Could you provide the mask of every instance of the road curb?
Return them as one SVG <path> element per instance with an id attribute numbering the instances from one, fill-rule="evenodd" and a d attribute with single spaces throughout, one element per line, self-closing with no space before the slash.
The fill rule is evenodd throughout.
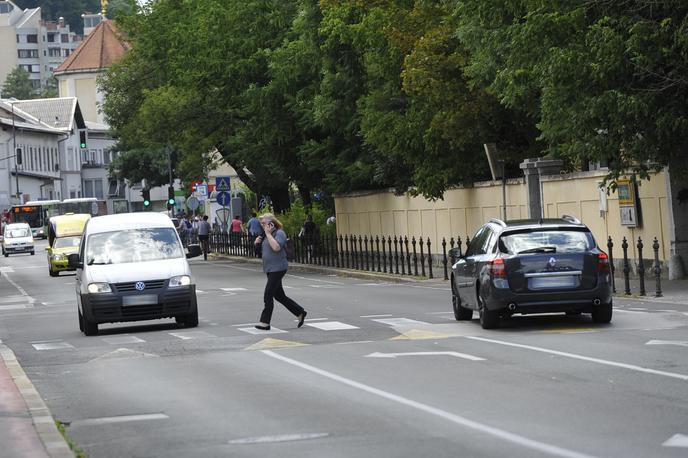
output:
<path id="1" fill-rule="evenodd" d="M 438 278 L 429 279 L 429 278 L 411 276 L 405 277 L 378 272 L 362 271 L 341 268 L 337 268 L 289 262 L 289 270 L 292 271 L 315 273 L 332 274 L 344 277 L 366 279 L 370 280 L 372 279 L 400 283 L 427 284 L 444 284 L 445 280 Z M 258 258 L 249 258 L 215 253 L 211 253 L 208 260 L 228 260 L 250 264 L 262 265 L 262 261 Z"/>
<path id="2" fill-rule="evenodd" d="M 44 447 L 51 458 L 74 458 L 74 454 L 64 438 L 57 428 L 55 421 L 50 411 L 31 381 L 24 371 L 12 350 L 4 344 L 0 344 L 0 355 L 24 401 L 31 416 L 34 427 Z"/>

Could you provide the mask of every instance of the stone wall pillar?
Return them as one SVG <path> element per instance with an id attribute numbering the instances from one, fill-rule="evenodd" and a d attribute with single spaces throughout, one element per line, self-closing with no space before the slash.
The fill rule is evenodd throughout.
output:
<path id="1" fill-rule="evenodd" d="M 542 197 L 540 176 L 559 174 L 563 165 L 563 161 L 558 159 L 540 158 L 532 158 L 530 159 L 525 159 L 519 166 L 524 172 L 526 183 L 528 216 L 532 219 L 538 219 L 544 216 L 542 204 L 543 200 Z"/>
<path id="2" fill-rule="evenodd" d="M 679 279 L 686 277 L 688 266 L 688 179 L 685 178 L 681 179 L 678 174 L 672 175 L 671 171 L 671 167 L 668 168 L 668 188 L 667 192 L 670 217 L 670 257 L 668 263 L 669 279 Z"/>

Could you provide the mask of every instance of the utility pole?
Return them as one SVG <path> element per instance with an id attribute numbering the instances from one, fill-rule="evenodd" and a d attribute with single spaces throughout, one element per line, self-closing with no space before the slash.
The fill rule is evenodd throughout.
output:
<path id="1" fill-rule="evenodd" d="M 13 141 L 13 148 L 15 159 L 15 167 L 16 189 L 16 196 L 19 201 L 20 199 L 19 183 L 18 174 L 17 154 L 16 141 L 16 130 L 15 125 L 14 106 L 14 102 L 10 102 L 12 111 L 12 119 Z"/>

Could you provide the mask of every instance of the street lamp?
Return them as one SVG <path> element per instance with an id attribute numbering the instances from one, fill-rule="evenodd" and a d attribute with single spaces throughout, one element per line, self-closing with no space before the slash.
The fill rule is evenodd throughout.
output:
<path id="1" fill-rule="evenodd" d="M 19 201 L 20 199 L 19 183 L 18 174 L 18 166 L 16 140 L 15 115 L 14 117 L 14 101 L 10 102 L 12 115 L 12 120 L 13 142 L 13 148 L 15 159 L 15 167 L 16 189 L 16 196 Z"/>

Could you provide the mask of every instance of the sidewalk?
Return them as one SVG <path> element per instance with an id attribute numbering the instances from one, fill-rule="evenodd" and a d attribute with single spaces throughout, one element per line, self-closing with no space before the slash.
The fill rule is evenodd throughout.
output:
<path id="1" fill-rule="evenodd" d="M 74 455 L 58 430 L 52 415 L 29 379 L 24 372 L 11 349 L 0 342 L 0 442 L 2 449 L 0 453 L 3 457 L 12 458 L 74 458 Z"/>
<path id="2" fill-rule="evenodd" d="M 623 277 L 615 277 L 616 297 L 637 298 L 658 302 L 688 304 L 688 279 L 676 280 L 661 279 L 662 297 L 655 297 L 656 285 L 654 277 L 645 277 L 645 284 L 646 296 L 640 296 L 639 280 L 635 278 L 629 279 L 631 295 L 624 294 L 625 285 Z M 382 281 L 405 283 L 429 283 L 437 286 L 444 284 L 448 286 L 448 282 L 443 279 L 444 274 L 442 268 L 438 268 L 433 272 L 435 278 L 431 279 L 420 277 L 398 275 L 378 272 L 329 267 L 291 262 L 288 267 L 293 271 L 309 272 L 365 279 L 376 279 Z M 225 259 L 252 264 L 261 265 L 262 261 L 258 258 L 249 258 L 215 253 L 211 253 L 209 257 L 210 261 L 218 259 Z"/>

